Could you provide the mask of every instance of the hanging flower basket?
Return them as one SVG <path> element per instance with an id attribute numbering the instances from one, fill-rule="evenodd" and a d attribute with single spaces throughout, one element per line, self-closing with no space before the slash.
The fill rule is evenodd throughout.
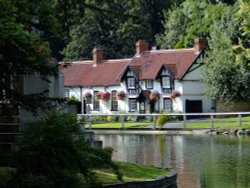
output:
<path id="1" fill-rule="evenodd" d="M 125 96 L 126 98 L 126 93 L 123 91 L 118 91 L 116 95 L 118 101 L 119 100 L 124 100 Z"/>
<path id="2" fill-rule="evenodd" d="M 92 97 L 92 94 L 90 92 L 85 92 L 87 93 L 84 93 L 83 97 L 85 98 L 83 99 L 87 99 L 86 100 Z"/>
<path id="3" fill-rule="evenodd" d="M 104 92 L 101 92 L 101 99 L 104 101 L 109 101 L 110 97 L 110 93 L 106 91 L 102 91 Z"/>
<path id="4" fill-rule="evenodd" d="M 102 93 L 101 91 L 99 92 L 95 95 L 95 100 L 99 101 L 101 99 Z"/>
<path id="5" fill-rule="evenodd" d="M 160 93 L 157 91 L 152 91 L 149 96 L 150 101 L 154 101 L 154 102 L 158 100 L 160 97 Z"/>
<path id="6" fill-rule="evenodd" d="M 181 95 L 182 94 L 178 91 L 173 91 L 170 95 L 171 98 L 174 99 L 177 97 L 180 97 Z"/>

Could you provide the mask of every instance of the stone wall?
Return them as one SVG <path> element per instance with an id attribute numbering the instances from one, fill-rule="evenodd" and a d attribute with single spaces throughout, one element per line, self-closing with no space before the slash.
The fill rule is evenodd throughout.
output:
<path id="1" fill-rule="evenodd" d="M 145 181 L 132 182 L 118 183 L 120 184 L 105 185 L 101 187 L 110 188 L 177 188 L 176 179 L 177 179 L 177 175 L 175 171 L 173 170 L 172 169 L 169 176 L 163 176 L 156 178 L 158 179 Z"/>
<path id="2" fill-rule="evenodd" d="M 217 101 L 216 104 L 216 112 L 243 112 L 250 111 L 250 100 L 245 100 L 247 101 L 237 102 L 239 101 L 234 101 L 226 103 L 227 102 Z"/>

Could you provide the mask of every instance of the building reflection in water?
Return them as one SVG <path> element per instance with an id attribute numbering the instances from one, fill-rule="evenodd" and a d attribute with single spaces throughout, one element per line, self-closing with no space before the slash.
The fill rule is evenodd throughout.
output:
<path id="1" fill-rule="evenodd" d="M 250 173 L 248 169 L 250 169 L 250 138 L 241 138 L 225 136 L 191 136 L 193 135 L 185 136 L 153 135 L 96 135 L 97 139 L 102 140 L 104 147 L 110 147 L 114 148 L 113 159 L 121 161 L 153 165 L 153 166 L 167 168 L 173 168 L 177 170 L 178 176 L 178 187 L 192 188 L 207 187 L 250 187 Z"/>

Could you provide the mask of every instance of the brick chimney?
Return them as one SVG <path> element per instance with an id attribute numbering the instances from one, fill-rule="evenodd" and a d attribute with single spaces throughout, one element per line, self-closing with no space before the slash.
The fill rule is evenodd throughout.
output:
<path id="1" fill-rule="evenodd" d="M 143 53 L 144 51 L 148 51 L 149 49 L 149 44 L 144 40 L 138 40 L 136 43 L 136 54 L 139 55 Z"/>
<path id="2" fill-rule="evenodd" d="M 198 52 L 204 48 L 208 47 L 207 46 L 207 42 L 206 39 L 202 38 L 199 38 L 195 39 L 195 42 L 194 47 L 196 52 Z"/>
<path id="3" fill-rule="evenodd" d="M 96 65 L 102 63 L 103 57 L 103 50 L 99 48 L 94 48 L 92 52 L 93 54 L 93 64 Z"/>

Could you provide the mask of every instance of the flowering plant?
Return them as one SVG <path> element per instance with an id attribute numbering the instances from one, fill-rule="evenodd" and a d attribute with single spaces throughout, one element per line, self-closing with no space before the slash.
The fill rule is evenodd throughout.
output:
<path id="1" fill-rule="evenodd" d="M 95 96 L 95 100 L 97 100 L 97 101 L 101 99 L 102 92 L 100 90 Z"/>
<path id="2" fill-rule="evenodd" d="M 102 91 L 104 92 L 101 92 L 101 99 L 105 101 L 108 101 L 110 98 L 110 93 L 106 91 Z"/>
<path id="3" fill-rule="evenodd" d="M 125 92 L 123 91 L 118 91 L 116 95 L 117 99 L 119 100 L 123 100 L 126 96 Z"/>
<path id="4" fill-rule="evenodd" d="M 89 92 L 86 92 L 86 94 L 85 92 L 83 96 L 85 100 L 86 99 L 93 97 L 91 96 L 93 95 Z"/>
<path id="5" fill-rule="evenodd" d="M 182 94 L 178 91 L 173 91 L 170 95 L 171 98 L 173 99 L 177 97 L 180 97 L 181 95 Z"/>
<path id="6" fill-rule="evenodd" d="M 159 98 L 160 97 L 160 93 L 157 91 L 152 91 L 149 96 L 150 101 L 157 101 Z"/>

